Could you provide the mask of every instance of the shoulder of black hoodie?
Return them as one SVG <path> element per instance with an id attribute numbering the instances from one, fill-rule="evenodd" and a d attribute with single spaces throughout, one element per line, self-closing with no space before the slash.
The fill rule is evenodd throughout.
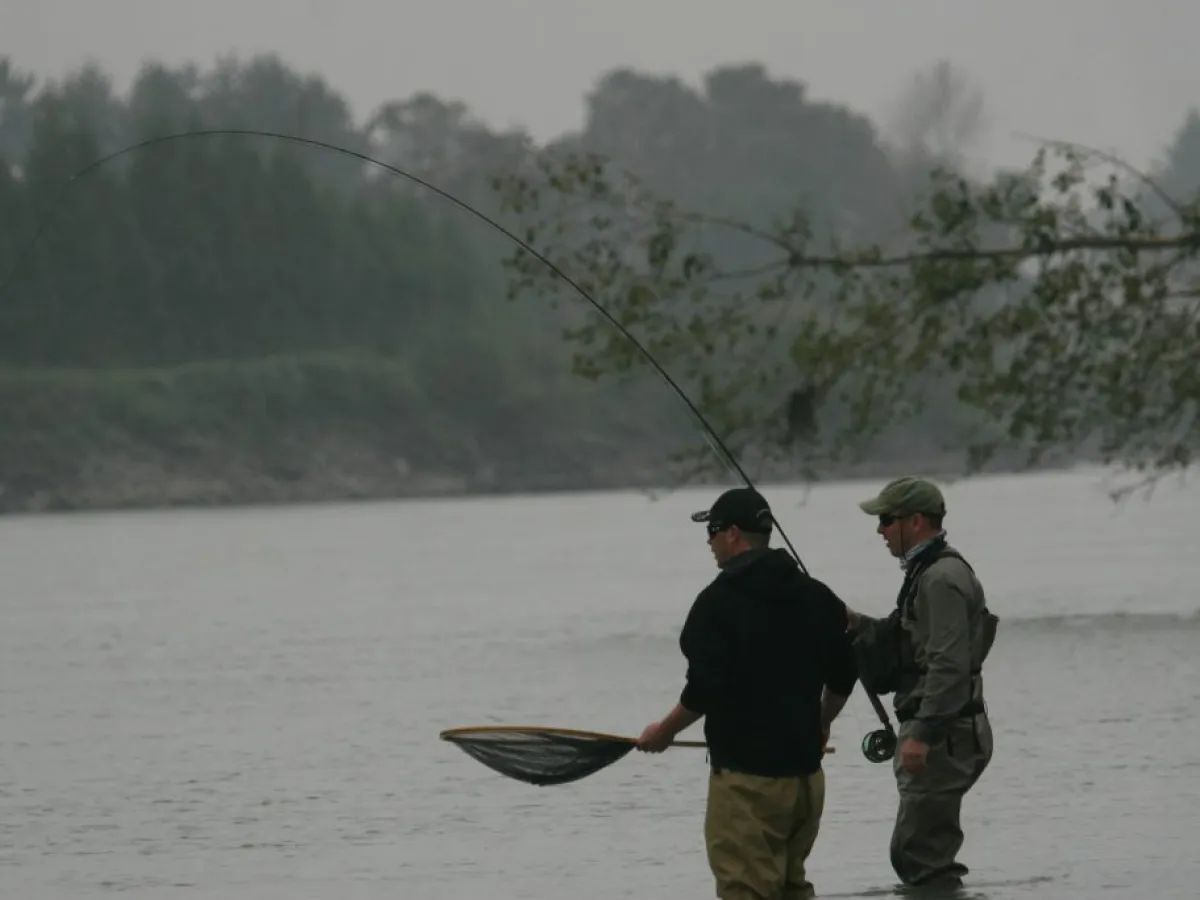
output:
<path id="1" fill-rule="evenodd" d="M 739 590 L 739 581 L 775 572 L 782 579 L 791 579 L 797 592 L 809 606 L 815 628 L 823 634 L 823 643 L 837 659 L 832 665 L 837 671 L 836 682 L 849 691 L 857 677 L 849 638 L 846 634 L 848 619 L 846 604 L 825 583 L 800 570 L 796 560 L 785 549 L 754 549 L 735 557 L 696 598 L 685 626 L 686 632 L 689 622 L 696 630 L 718 624 L 723 605 L 731 600 L 736 601 Z"/>
<path id="2" fill-rule="evenodd" d="M 797 561 L 784 549 L 748 551 L 734 559 L 702 593 L 698 600 L 710 594 L 703 606 L 720 606 L 720 597 L 736 593 L 739 577 L 752 577 L 764 568 L 775 570 L 781 578 L 792 579 L 797 592 L 808 607 L 812 632 L 821 661 L 822 676 L 831 691 L 848 697 L 857 679 L 857 668 L 848 631 L 847 605 L 824 583 L 799 569 Z M 704 619 L 715 622 L 718 612 L 714 607 L 711 620 L 707 614 Z"/>
<path id="3" fill-rule="evenodd" d="M 825 583 L 800 570 L 797 562 L 786 550 L 776 548 L 748 551 L 734 558 L 701 593 L 699 599 L 710 593 L 724 593 L 724 587 L 736 593 L 738 581 L 745 577 L 755 577 L 767 571 L 776 574 L 782 579 L 792 579 L 797 590 L 809 601 L 816 604 L 835 621 L 843 632 L 847 623 L 846 606 Z"/>
<path id="4" fill-rule="evenodd" d="M 801 571 L 793 558 L 783 550 L 751 551 L 736 558 L 696 597 L 680 635 L 680 648 L 689 661 L 688 685 L 680 698 L 686 707 L 697 712 L 706 712 L 716 684 L 720 683 L 728 662 L 726 634 L 739 602 L 741 578 L 766 575 L 774 568 L 782 579 L 790 580 L 809 613 L 809 625 L 806 629 L 809 646 L 817 654 L 822 681 L 832 691 L 842 696 L 849 696 L 858 677 L 849 637 L 846 633 L 847 617 L 845 605 L 827 585 Z M 807 639 L 797 635 L 796 641 L 798 650 Z"/>

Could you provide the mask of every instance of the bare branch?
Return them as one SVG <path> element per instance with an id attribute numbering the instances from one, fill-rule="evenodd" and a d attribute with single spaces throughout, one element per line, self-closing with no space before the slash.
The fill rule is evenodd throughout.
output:
<path id="1" fill-rule="evenodd" d="M 1170 473 L 1164 470 L 1156 470 L 1148 474 L 1143 475 L 1140 479 L 1134 482 L 1109 489 L 1107 492 L 1111 500 L 1118 502 L 1125 500 L 1132 494 L 1143 491 L 1149 495 L 1162 479 Z"/>
<path id="2" fill-rule="evenodd" d="M 795 250 L 773 232 L 765 231 L 748 224 L 731 218 L 692 212 L 679 212 L 679 219 L 690 224 L 716 226 L 742 233 L 777 246 L 791 254 Z"/>
<path id="3" fill-rule="evenodd" d="M 1180 218 L 1184 216 L 1182 208 L 1157 182 L 1148 175 L 1114 154 L 1076 142 L 1044 138 L 1022 132 L 1016 132 L 1016 136 L 1060 150 L 1078 150 L 1102 160 L 1133 175 L 1136 179 L 1149 186 L 1160 199 Z"/>
<path id="4" fill-rule="evenodd" d="M 1128 250 L 1158 252 L 1173 249 L 1200 249 L 1200 232 L 1191 231 L 1168 237 L 1113 237 L 1098 235 L 1045 242 L 1036 247 L 1019 246 L 991 248 L 938 249 L 891 256 L 878 256 L 797 255 L 792 257 L 791 264 L 796 267 L 855 268 L 885 268 L 909 265 L 920 262 L 988 260 L 1044 258 L 1080 250 Z"/>
<path id="5" fill-rule="evenodd" d="M 714 272 L 705 282 L 710 283 L 725 280 L 735 280 L 765 275 L 778 271 L 783 271 L 790 268 L 790 258 L 777 260 L 760 266 L 743 269 Z"/>

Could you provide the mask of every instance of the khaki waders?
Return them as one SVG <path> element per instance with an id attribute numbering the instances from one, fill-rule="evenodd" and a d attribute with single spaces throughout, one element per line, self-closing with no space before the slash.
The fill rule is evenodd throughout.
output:
<path id="1" fill-rule="evenodd" d="M 825 785 L 823 772 L 793 777 L 764 777 L 723 770 L 710 774 L 705 829 L 708 860 L 716 881 L 717 896 L 723 900 L 800 900 L 814 896 L 813 887 L 806 879 L 805 862 L 815 842 L 824 804 Z"/>

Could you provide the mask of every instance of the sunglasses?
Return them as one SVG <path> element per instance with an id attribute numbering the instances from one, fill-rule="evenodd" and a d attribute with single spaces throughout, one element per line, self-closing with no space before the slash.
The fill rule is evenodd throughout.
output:
<path id="1" fill-rule="evenodd" d="M 889 514 L 880 514 L 878 517 L 880 527 L 888 527 L 898 519 L 903 517 Z"/>
<path id="2" fill-rule="evenodd" d="M 732 526 L 718 523 L 709 522 L 706 526 L 707 534 L 710 539 L 717 534 L 727 529 Z"/>

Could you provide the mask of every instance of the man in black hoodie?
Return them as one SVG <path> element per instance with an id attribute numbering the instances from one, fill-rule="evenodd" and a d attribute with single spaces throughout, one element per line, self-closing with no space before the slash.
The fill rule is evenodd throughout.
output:
<path id="1" fill-rule="evenodd" d="M 678 704 L 661 720 L 645 727 L 637 746 L 645 752 L 662 752 L 680 731 L 704 716 L 711 766 L 705 827 L 707 851 L 719 898 L 802 898 L 814 896 L 803 866 L 816 838 L 825 795 L 821 758 L 831 725 L 857 679 L 847 629 L 846 606 L 823 584 L 805 575 L 787 551 L 768 547 L 774 519 L 764 498 L 751 488 L 725 491 L 709 509 L 692 515 L 693 520 L 707 523 L 708 542 L 721 573 L 695 599 L 679 641 L 688 663 L 686 682 Z"/>

